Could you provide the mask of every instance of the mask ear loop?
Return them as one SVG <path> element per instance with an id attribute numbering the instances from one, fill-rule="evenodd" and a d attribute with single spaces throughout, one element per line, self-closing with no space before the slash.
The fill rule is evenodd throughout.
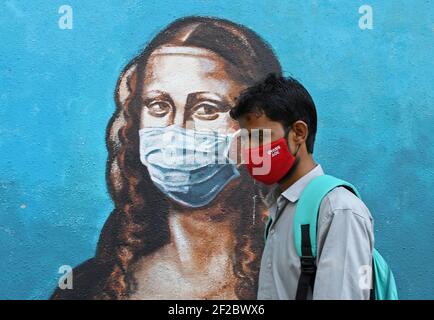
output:
<path id="1" fill-rule="evenodd" d="M 243 130 L 239 129 L 233 133 L 229 134 L 228 135 L 228 140 L 229 140 L 226 147 L 225 146 L 224 153 L 225 157 L 229 160 L 230 163 L 233 163 L 237 165 L 237 168 L 242 164 L 236 164 L 236 161 L 233 161 L 229 156 L 229 152 L 233 143 L 234 139 L 238 138 Z M 239 154 L 235 155 L 238 156 L 238 155 Z M 237 151 L 238 153 L 238 150 Z"/>
<path id="2" fill-rule="evenodd" d="M 292 155 L 298 159 L 297 157 L 296 157 L 301 146 L 301 144 L 297 145 L 297 148 L 294 154 L 293 155 L 290 149 L 290 147 L 287 140 L 288 140 L 289 132 L 291 131 L 291 127 L 287 127 L 289 128 L 285 129 L 284 138 L 285 136 L 285 141 L 287 145 L 288 149 Z"/>
<path id="3" fill-rule="evenodd" d="M 293 155 L 291 151 L 287 139 L 288 141 L 288 137 L 290 130 L 291 132 L 291 128 L 290 127 L 285 130 L 285 141 L 289 151 L 295 158 L 295 161 L 293 165 L 290 169 L 285 175 L 282 179 L 283 180 L 285 180 L 289 178 L 293 173 L 296 167 L 298 166 L 300 159 L 301 158 L 297 157 L 297 154 L 301 146 L 301 144 L 298 145 L 296 151 Z"/>
<path id="4" fill-rule="evenodd" d="M 297 158 L 297 155 L 299 150 L 301 146 L 301 145 L 300 143 L 297 147 L 296 151 L 293 156 Z"/>

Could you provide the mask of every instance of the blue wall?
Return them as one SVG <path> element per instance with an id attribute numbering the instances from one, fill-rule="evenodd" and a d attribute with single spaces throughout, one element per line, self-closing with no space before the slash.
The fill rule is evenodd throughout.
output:
<path id="1" fill-rule="evenodd" d="M 346 179 L 358 186 L 375 219 L 376 246 L 392 265 L 402 299 L 434 299 L 434 255 L 433 162 L 434 150 L 433 123 L 434 27 L 433 23 L 434 3 L 429 1 L 240 1 L 107 1 L 19 1 L 7 0 L 0 3 L 0 28 L 1 32 L 0 61 L 0 299 L 46 299 L 56 285 L 59 265 L 76 265 L 93 255 L 100 230 L 112 207 L 105 183 L 106 150 L 104 140 L 106 125 L 114 109 L 113 91 L 122 67 L 161 29 L 178 17 L 195 14 L 223 17 L 250 27 L 270 43 L 279 57 L 286 74 L 292 74 L 304 83 L 313 96 L 318 108 L 319 126 L 315 154 L 316 159 L 328 172 Z M 363 4 L 370 4 L 374 11 L 374 30 L 360 30 L 358 7 Z M 65 3 L 71 5 L 74 11 L 73 30 L 60 30 L 58 8 Z"/>

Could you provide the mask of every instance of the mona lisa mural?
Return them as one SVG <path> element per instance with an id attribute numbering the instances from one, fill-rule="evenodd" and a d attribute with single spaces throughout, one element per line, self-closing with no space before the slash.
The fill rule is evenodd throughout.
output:
<path id="1" fill-rule="evenodd" d="M 434 93 L 431 79 L 434 73 L 432 1 L 354 1 L 256 0 L 173 0 L 47 1 L 39 2 L 8 0 L 0 4 L 0 105 L 0 299 L 255 299 L 267 212 L 262 199 L 268 190 L 253 181 L 243 166 L 232 163 L 213 163 L 205 156 L 200 163 L 182 162 L 178 153 L 226 149 L 239 126 L 227 115 L 242 90 L 272 72 L 298 78 L 313 96 L 319 114 L 314 158 L 328 173 L 354 183 L 374 217 L 375 245 L 392 267 L 401 299 L 432 299 L 434 295 L 434 230 L 432 221 L 434 137 L 432 133 Z"/>
<path id="2" fill-rule="evenodd" d="M 271 72 L 281 73 L 280 64 L 269 45 L 250 29 L 227 20 L 209 17 L 190 16 L 176 20 L 155 36 L 142 52 L 127 65 L 121 74 L 115 91 L 116 109 L 107 127 L 107 146 L 109 153 L 107 168 L 108 187 L 115 206 L 101 233 L 95 257 L 74 269 L 75 279 L 73 290 L 57 290 L 52 298 L 165 299 L 177 298 L 216 299 L 255 299 L 259 262 L 263 244 L 264 208 L 259 187 L 253 182 L 243 167 L 232 164 L 210 164 L 191 168 L 177 160 L 170 167 L 164 164 L 164 148 L 171 143 L 176 145 L 186 132 L 235 132 L 238 128 L 236 122 L 230 118 L 229 111 L 242 89 L 261 79 Z M 173 130 L 175 141 L 163 142 L 163 134 Z M 150 152 L 143 151 L 143 145 L 149 146 Z"/>

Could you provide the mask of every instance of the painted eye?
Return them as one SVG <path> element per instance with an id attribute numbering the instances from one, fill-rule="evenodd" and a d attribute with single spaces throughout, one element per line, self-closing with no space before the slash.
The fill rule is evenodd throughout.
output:
<path id="1" fill-rule="evenodd" d="M 167 115 L 171 110 L 171 107 L 169 103 L 161 101 L 155 101 L 157 102 L 153 102 L 146 106 L 147 109 L 149 114 L 155 117 L 163 117 Z"/>
<path id="2" fill-rule="evenodd" d="M 218 118 L 221 111 L 221 109 L 216 105 L 208 103 L 203 103 L 194 107 L 192 111 L 193 116 L 201 120 L 214 120 Z"/>

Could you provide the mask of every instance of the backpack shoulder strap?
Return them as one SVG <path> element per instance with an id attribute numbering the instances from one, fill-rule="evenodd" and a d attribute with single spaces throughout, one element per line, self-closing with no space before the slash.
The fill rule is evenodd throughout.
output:
<path id="1" fill-rule="evenodd" d="M 339 186 L 343 186 L 348 188 L 359 197 L 361 197 L 353 185 L 345 181 L 329 175 L 323 175 L 315 178 L 306 186 L 301 195 L 296 206 L 293 225 L 294 225 L 294 237 L 297 253 L 300 258 L 300 262 L 301 272 L 297 287 L 296 300 L 307 300 L 309 286 L 313 290 L 316 271 L 316 265 L 315 261 L 317 246 L 316 247 L 317 225 L 317 220 L 320 206 L 323 199 L 330 191 Z"/>
<path id="2" fill-rule="evenodd" d="M 316 245 L 317 219 L 320 206 L 323 199 L 330 191 L 337 187 L 342 186 L 347 188 L 360 198 L 360 195 L 356 188 L 351 184 L 345 181 L 329 175 L 322 175 L 313 179 L 306 187 L 303 191 L 297 203 L 294 218 L 294 238 L 297 252 L 300 257 L 302 256 L 302 229 L 306 229 L 307 224 L 309 227 L 309 236 L 311 248 L 311 254 L 314 258 L 316 255 Z"/>

